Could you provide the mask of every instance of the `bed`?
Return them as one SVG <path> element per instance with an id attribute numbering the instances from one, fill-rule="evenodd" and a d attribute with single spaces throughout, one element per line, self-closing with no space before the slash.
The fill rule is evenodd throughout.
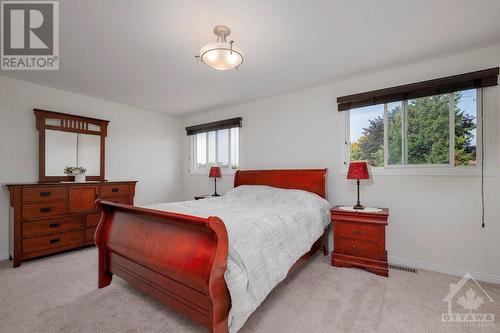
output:
<path id="1" fill-rule="evenodd" d="M 153 205 L 146 207 L 137 207 L 104 201 L 97 202 L 104 211 L 95 236 L 99 256 L 98 279 L 99 289 L 108 286 L 115 274 L 163 303 L 206 327 L 212 332 L 236 332 L 244 323 L 248 317 L 265 298 L 272 288 L 323 247 L 323 253 L 327 254 L 326 245 L 329 205 L 326 199 L 326 169 L 308 169 L 304 170 L 270 170 L 236 171 L 234 181 L 234 189 L 223 197 L 189 202 Z"/>

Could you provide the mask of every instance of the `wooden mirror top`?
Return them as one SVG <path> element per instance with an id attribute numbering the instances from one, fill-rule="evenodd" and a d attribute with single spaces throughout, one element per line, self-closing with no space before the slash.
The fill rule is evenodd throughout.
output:
<path id="1" fill-rule="evenodd" d="M 46 173 L 46 130 L 51 130 L 92 135 L 100 136 L 100 160 L 99 175 L 94 175 L 86 176 L 86 181 L 101 181 L 105 180 L 105 139 L 107 135 L 107 128 L 109 121 L 105 120 L 68 114 L 38 109 L 34 109 L 36 120 L 36 127 L 39 132 L 39 181 L 44 183 L 48 182 L 69 181 L 75 180 L 73 176 L 48 176 Z"/>

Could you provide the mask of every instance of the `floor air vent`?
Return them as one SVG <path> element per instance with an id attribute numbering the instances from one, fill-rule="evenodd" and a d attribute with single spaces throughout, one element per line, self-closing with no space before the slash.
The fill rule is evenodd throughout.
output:
<path id="1" fill-rule="evenodd" d="M 402 266 L 404 265 L 389 264 L 389 268 L 404 271 L 406 272 L 417 273 L 417 269 L 412 267 Z"/>

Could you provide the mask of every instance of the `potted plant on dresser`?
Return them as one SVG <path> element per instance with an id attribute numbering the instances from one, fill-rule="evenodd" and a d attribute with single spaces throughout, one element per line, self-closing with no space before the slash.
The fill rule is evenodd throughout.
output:
<path id="1" fill-rule="evenodd" d="M 75 182 L 79 183 L 87 181 L 85 175 L 86 169 L 82 167 L 69 167 L 67 166 L 64 170 L 64 174 L 65 174 L 69 176 L 74 176 L 75 180 Z"/>

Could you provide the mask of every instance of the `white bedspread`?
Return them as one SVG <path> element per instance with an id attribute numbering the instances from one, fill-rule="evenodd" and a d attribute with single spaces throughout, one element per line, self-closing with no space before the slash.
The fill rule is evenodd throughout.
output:
<path id="1" fill-rule="evenodd" d="M 329 211 L 331 204 L 316 194 L 299 190 L 287 190 L 264 186 L 239 186 L 221 197 L 192 201 L 169 203 L 162 203 L 146 206 L 149 208 L 204 217 L 217 216 L 223 220 L 227 228 L 229 240 L 229 256 L 225 279 L 231 296 L 232 306 L 229 316 L 229 329 L 231 333 L 237 332 L 274 287 L 285 278 L 289 269 L 302 255 L 308 252 L 313 243 L 319 238 L 330 221 Z"/>

